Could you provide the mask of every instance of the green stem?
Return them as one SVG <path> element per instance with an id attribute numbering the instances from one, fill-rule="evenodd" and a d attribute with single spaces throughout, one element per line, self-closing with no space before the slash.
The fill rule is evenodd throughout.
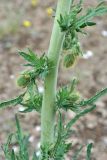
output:
<path id="1" fill-rule="evenodd" d="M 47 146 L 53 143 L 54 139 L 54 130 L 55 112 L 55 99 L 57 82 L 58 70 L 60 55 L 60 54 L 62 47 L 64 39 L 65 33 L 61 31 L 57 21 L 59 19 L 60 15 L 65 15 L 65 13 L 69 12 L 70 8 L 71 0 L 59 0 L 58 3 L 56 12 L 56 16 L 55 17 L 53 29 L 51 37 L 50 44 L 48 52 L 48 57 L 51 62 L 52 62 L 53 66 L 53 67 L 50 71 L 50 72 L 46 77 L 44 87 L 45 88 L 44 91 L 43 101 L 41 115 L 41 145 L 43 146 Z"/>

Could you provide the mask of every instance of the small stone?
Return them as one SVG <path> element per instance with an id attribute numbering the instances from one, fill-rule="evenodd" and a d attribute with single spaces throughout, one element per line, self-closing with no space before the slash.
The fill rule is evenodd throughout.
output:
<path id="1" fill-rule="evenodd" d="M 35 129 L 35 131 L 39 131 L 37 132 L 41 131 L 41 127 L 40 126 L 36 126 Z"/>
<path id="2" fill-rule="evenodd" d="M 19 149 L 18 150 L 18 146 L 14 146 L 12 147 L 15 153 L 17 153 Z"/>
<path id="3" fill-rule="evenodd" d="M 10 79 L 14 79 L 16 77 L 14 75 L 10 75 Z"/>
<path id="4" fill-rule="evenodd" d="M 43 93 L 44 89 L 42 86 L 39 86 L 38 89 L 40 93 Z"/>
<path id="5" fill-rule="evenodd" d="M 97 125 L 97 123 L 95 122 L 90 122 L 87 124 L 87 128 L 92 129 L 94 129 Z"/>
<path id="6" fill-rule="evenodd" d="M 20 112 L 25 110 L 26 109 L 22 106 L 20 106 L 18 110 L 20 111 Z"/>
<path id="7" fill-rule="evenodd" d="M 83 53 L 83 58 L 86 59 L 88 59 L 92 57 L 93 56 L 93 52 L 89 50 L 84 54 Z"/>
<path id="8" fill-rule="evenodd" d="M 29 142 L 33 142 L 34 140 L 34 136 L 30 136 L 29 138 Z"/>
<path id="9" fill-rule="evenodd" d="M 66 113 L 68 114 L 68 118 L 71 119 L 75 116 L 75 113 L 71 111 L 71 112 Z"/>
<path id="10" fill-rule="evenodd" d="M 101 32 L 102 36 L 107 37 L 107 30 L 104 30 Z"/>

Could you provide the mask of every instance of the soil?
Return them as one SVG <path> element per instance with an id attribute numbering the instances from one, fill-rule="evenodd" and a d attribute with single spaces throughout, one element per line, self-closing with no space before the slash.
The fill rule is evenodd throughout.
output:
<path id="1" fill-rule="evenodd" d="M 8 0 L 0 0 L 0 25 L 1 23 L 0 32 L 0 100 L 5 100 L 14 97 L 20 93 L 20 89 L 16 85 L 16 79 L 20 72 L 24 67 L 20 65 L 24 63 L 23 59 L 18 55 L 18 50 L 22 50 L 28 47 L 35 51 L 36 53 L 40 54 L 47 51 L 50 37 L 53 20 L 46 12 L 46 8 L 51 6 L 51 7 L 55 8 L 56 2 L 52 0 L 40 0 L 37 6 L 33 8 L 30 1 L 16 0 L 6 1 Z M 76 66 L 71 69 L 67 70 L 60 67 L 59 74 L 58 85 L 60 86 L 70 81 L 73 76 L 77 76 L 79 79 L 78 89 L 83 97 L 89 98 L 99 90 L 107 86 L 107 35 L 103 33 L 107 31 L 107 20 L 106 16 L 94 18 L 98 25 L 91 28 L 87 28 L 88 35 L 84 37 L 80 35 L 80 39 L 81 43 L 84 53 L 90 52 L 94 54 L 87 59 L 81 58 Z M 94 145 L 92 160 L 107 160 L 107 96 L 103 97 L 97 103 L 97 109 L 83 118 L 74 126 L 75 132 L 72 136 L 70 140 L 74 140 L 74 146 L 78 146 L 78 144 L 86 144 L 93 141 Z M 33 112 L 28 114 L 22 114 L 18 113 L 19 107 L 4 109 L 6 110 L 0 110 L 0 145 L 2 145 L 6 140 L 7 135 L 15 130 L 15 115 L 17 112 L 22 125 L 23 130 L 31 135 L 30 140 L 31 146 L 35 147 L 34 143 L 38 149 L 38 143 L 40 139 L 40 117 L 37 113 Z M 86 0 L 84 5 L 87 7 L 96 5 L 97 1 L 89 0 L 91 1 Z M 24 20 L 30 20 L 32 24 L 30 28 L 25 28 L 22 24 Z M 0 151 L 0 160 L 4 160 L 3 155 L 2 148 Z M 71 112 L 67 114 L 70 119 L 75 115 Z M 80 159 L 84 160 L 85 152 L 83 152 Z M 66 159 L 70 160 L 69 156 L 73 155 L 71 151 Z"/>

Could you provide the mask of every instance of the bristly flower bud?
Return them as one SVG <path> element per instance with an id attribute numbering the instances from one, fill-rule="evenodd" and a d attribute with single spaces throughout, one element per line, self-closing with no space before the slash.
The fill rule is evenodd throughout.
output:
<path id="1" fill-rule="evenodd" d="M 30 75 L 28 71 L 25 71 L 25 72 L 21 74 L 17 80 L 17 85 L 20 87 L 25 88 L 28 84 L 30 80 Z"/>
<path id="2" fill-rule="evenodd" d="M 75 63 L 77 59 L 77 55 L 76 57 L 75 55 L 71 53 L 72 54 L 67 54 L 64 58 L 64 66 L 67 68 L 72 67 Z"/>
<path id="3" fill-rule="evenodd" d="M 79 93 L 79 92 L 76 91 L 71 94 L 70 93 L 70 97 L 72 102 L 73 103 L 77 102 L 80 98 L 81 97 Z"/>

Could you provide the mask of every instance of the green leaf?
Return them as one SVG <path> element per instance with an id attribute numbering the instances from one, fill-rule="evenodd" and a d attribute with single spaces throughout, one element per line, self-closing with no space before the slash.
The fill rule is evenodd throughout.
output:
<path id="1" fill-rule="evenodd" d="M 22 51 L 19 51 L 19 53 L 24 59 L 32 64 L 34 64 L 38 61 L 38 57 L 33 53 L 34 52 L 29 49 L 29 53 L 26 53 Z"/>
<path id="2" fill-rule="evenodd" d="M 16 160 L 14 150 L 12 148 L 11 159 L 12 160 Z"/>
<path id="3" fill-rule="evenodd" d="M 7 142 L 5 144 L 4 143 L 2 147 L 6 160 L 12 160 L 11 157 L 12 152 L 10 148 L 10 146 L 12 142 L 13 134 L 10 134 L 8 137 Z"/>
<path id="4" fill-rule="evenodd" d="M 106 94 L 107 94 L 107 88 L 106 88 L 104 89 L 103 89 L 95 94 L 94 96 L 87 100 L 84 100 L 82 101 L 78 104 L 77 104 L 79 107 L 84 106 L 90 105 L 94 103 L 100 98 Z"/>
<path id="5" fill-rule="evenodd" d="M 97 6 L 96 8 L 98 8 L 105 5 L 105 1 L 101 1 Z"/>
<path id="6" fill-rule="evenodd" d="M 5 108 L 11 106 L 16 106 L 16 105 L 21 103 L 23 99 L 23 97 L 25 93 L 23 94 L 22 94 L 15 98 L 7 101 L 1 102 L 0 103 L 0 108 Z"/>
<path id="7" fill-rule="evenodd" d="M 19 121 L 17 115 L 15 115 L 15 118 L 17 130 L 18 137 L 21 141 L 23 139 L 23 135 L 22 132 Z"/>
<path id="8" fill-rule="evenodd" d="M 75 124 L 77 120 L 88 113 L 92 111 L 96 108 L 96 105 L 92 105 L 92 106 L 85 109 L 79 113 L 66 125 L 66 129 L 68 130 Z"/>
<path id="9" fill-rule="evenodd" d="M 21 159 L 22 160 L 29 160 L 28 147 L 28 140 L 29 136 L 24 136 L 21 128 L 20 125 L 17 115 L 15 117 L 17 130 L 16 139 L 19 146 L 19 151 L 20 155 L 19 155 Z"/>
<path id="10" fill-rule="evenodd" d="M 91 142 L 89 145 L 88 143 L 87 149 L 87 153 L 86 160 L 91 160 L 91 152 L 93 145 Z"/>
<path id="11" fill-rule="evenodd" d="M 104 14 L 107 13 L 107 6 L 105 5 L 103 5 L 102 1 L 96 8 L 92 8 L 88 9 L 87 13 L 83 16 L 80 16 L 77 21 L 76 24 L 76 28 L 80 28 L 80 26 L 82 26 L 85 22 L 89 21 L 96 16 L 99 16 Z"/>
<path id="12" fill-rule="evenodd" d="M 71 94 L 75 89 L 78 81 L 77 78 L 74 77 L 70 84 L 70 90 L 69 88 L 70 92 Z"/>
<path id="13" fill-rule="evenodd" d="M 26 52 L 20 51 L 19 52 L 19 53 L 23 58 L 29 62 L 32 62 L 32 57 L 28 54 L 24 53 Z"/>
<path id="14" fill-rule="evenodd" d="M 86 22 L 80 26 L 80 28 L 84 28 L 88 26 L 92 26 L 97 24 L 94 22 L 88 22 L 90 21 Z"/>

